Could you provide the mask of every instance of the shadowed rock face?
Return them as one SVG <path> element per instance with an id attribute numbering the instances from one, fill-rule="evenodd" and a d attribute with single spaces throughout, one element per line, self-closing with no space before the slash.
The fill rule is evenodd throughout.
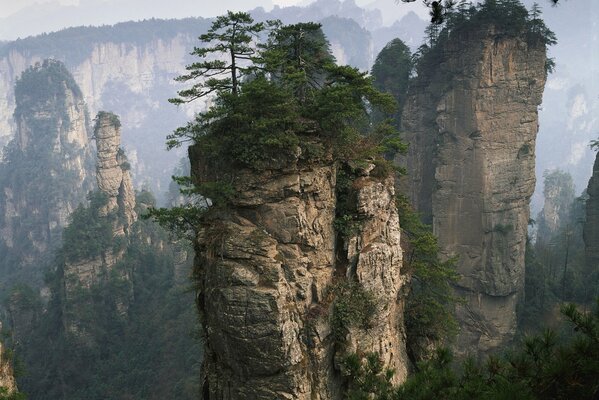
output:
<path id="1" fill-rule="evenodd" d="M 14 250 L 19 260 L 13 267 L 34 265 L 56 245 L 72 211 L 83 201 L 91 187 L 91 155 L 89 143 L 88 119 L 81 93 L 70 74 L 60 62 L 47 60 L 24 72 L 15 89 L 17 104 L 14 116 L 17 128 L 15 137 L 6 148 L 4 162 L 0 167 L 0 242 L 10 251 Z"/>
<path id="2" fill-rule="evenodd" d="M 596 158 L 593 169 L 593 174 L 589 182 L 587 189 L 588 199 L 586 203 L 586 221 L 584 226 L 583 235 L 585 246 L 586 269 L 590 273 L 596 272 L 599 268 L 599 154 Z"/>
<path id="3" fill-rule="evenodd" d="M 467 300 L 456 312 L 461 329 L 456 346 L 459 352 L 487 352 L 502 346 L 512 338 L 516 327 L 516 307 L 523 289 L 525 247 L 529 214 L 529 201 L 535 186 L 534 156 L 536 135 L 538 130 L 537 107 L 541 102 L 546 76 L 545 68 L 546 50 L 543 44 L 529 44 L 524 39 L 507 35 L 491 26 L 460 32 L 439 49 L 439 62 L 421 71 L 410 92 L 403 115 L 404 128 L 410 146 L 407 161 L 408 176 L 403 186 L 426 221 L 432 224 L 445 257 L 457 256 L 460 278 L 456 291 Z"/>
<path id="4" fill-rule="evenodd" d="M 395 381 L 405 379 L 406 363 L 400 292 L 403 282 L 400 275 L 401 261 L 400 233 L 392 180 L 380 181 L 366 175 L 356 179 L 353 190 L 354 205 L 361 222 L 361 232 L 347 238 L 346 243 L 337 243 L 333 225 L 336 205 L 336 167 L 331 163 L 300 164 L 296 157 L 284 167 L 259 171 L 238 171 L 234 185 L 236 195 L 227 211 L 214 213 L 203 225 L 196 242 L 196 276 L 199 290 L 198 303 L 205 334 L 205 347 L 203 371 L 203 399 L 343 399 L 344 383 L 340 362 L 351 352 L 378 352 L 387 367 L 396 369 Z M 370 329 L 350 328 L 341 345 L 334 340 L 330 320 L 334 283 L 346 275 L 375 295 L 379 309 Z M 192 177 L 201 182 L 211 172 L 202 162 L 203 156 L 197 148 L 191 147 Z"/>

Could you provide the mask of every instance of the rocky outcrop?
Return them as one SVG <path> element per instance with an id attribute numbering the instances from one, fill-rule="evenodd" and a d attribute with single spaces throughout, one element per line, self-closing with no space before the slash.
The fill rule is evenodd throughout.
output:
<path id="1" fill-rule="evenodd" d="M 334 225 L 336 210 L 336 166 L 329 162 L 306 164 L 295 158 L 281 167 L 260 171 L 238 170 L 234 184 L 235 196 L 226 212 L 212 210 L 197 236 L 195 273 L 198 287 L 198 302 L 204 332 L 203 399 L 343 399 L 345 377 L 341 372 L 343 359 L 350 353 L 377 352 L 387 367 L 395 369 L 395 381 L 405 379 L 406 361 L 399 292 L 403 284 L 400 274 L 402 260 L 399 225 L 395 204 L 392 180 L 375 179 L 366 172 L 352 184 L 353 207 L 360 229 L 346 236 L 344 243 L 337 243 Z M 345 326 L 340 338 L 338 327 L 332 326 L 331 311 L 336 303 L 344 300 L 336 289 L 340 281 L 351 282 L 372 295 L 376 305 L 369 326 Z M 213 172 L 204 164 L 200 149 L 191 147 L 192 177 L 200 183 Z"/>
<path id="2" fill-rule="evenodd" d="M 588 198 L 586 202 L 586 219 L 583 230 L 583 235 L 585 246 L 585 255 L 587 276 L 591 277 L 599 271 L 599 154 L 596 158 L 593 169 L 593 173 L 588 185 L 587 190 Z"/>
<path id="3" fill-rule="evenodd" d="M 81 92 L 64 65 L 56 61 L 48 60 L 25 71 L 15 87 L 17 106 L 14 116 L 17 128 L 15 137 L 7 147 L 4 161 L 0 166 L 0 242 L 8 252 L 14 252 L 16 259 L 12 261 L 11 268 L 27 265 L 34 265 L 56 245 L 72 211 L 84 200 L 91 185 L 91 154 L 89 144 L 88 119 Z"/>
<path id="4" fill-rule="evenodd" d="M 114 236 L 122 236 L 126 234 L 137 217 L 135 210 L 135 195 L 129 170 L 130 166 L 124 151 L 120 146 L 121 140 L 120 121 L 114 113 L 100 112 L 96 118 L 96 124 L 94 130 L 94 136 L 96 143 L 97 153 L 96 177 L 99 190 L 107 196 L 107 201 L 101 212 L 104 216 L 116 212 L 119 216 L 115 225 Z"/>
<path id="5" fill-rule="evenodd" d="M 378 353 L 386 366 L 395 372 L 394 379 L 396 383 L 404 380 L 407 374 L 408 360 L 405 345 L 406 341 L 403 319 L 403 290 L 407 277 L 400 274 L 402 264 L 403 254 L 400 242 L 401 232 L 398 213 L 395 204 L 396 199 L 393 178 L 388 178 L 383 180 L 371 177 L 365 170 L 364 174 L 353 181 L 350 192 L 356 217 L 359 222 L 355 233 L 348 235 L 344 240 L 343 253 L 347 258 L 346 278 L 358 282 L 365 290 L 373 295 L 377 306 L 371 320 L 369 329 L 350 329 L 347 337 L 348 347 L 344 353 L 358 353 L 373 352 Z M 337 265 L 342 264 L 337 257 Z"/>
<path id="6" fill-rule="evenodd" d="M 0 389 L 6 390 L 5 395 L 11 395 L 17 391 L 17 387 L 11 360 L 7 355 L 7 351 L 0 342 Z M 0 391 L 0 396 L 2 393 Z"/>
<path id="7" fill-rule="evenodd" d="M 456 288 L 457 294 L 465 299 L 465 304 L 458 306 L 457 317 L 461 328 L 456 346 L 459 352 L 487 352 L 502 346 L 512 338 L 516 327 L 516 306 L 520 299 L 524 282 L 524 261 L 529 211 L 529 201 L 535 186 L 535 140 L 538 129 L 537 108 L 541 102 L 546 75 L 545 67 L 546 55 L 545 45 L 537 41 L 527 41 L 525 35 L 515 37 L 491 25 L 477 24 L 467 29 L 457 30 L 431 52 L 419 68 L 418 77 L 413 84 L 403 114 L 403 121 L 406 138 L 410 145 L 407 161 L 408 177 L 402 186 L 426 221 L 431 223 L 445 257 L 457 256 L 460 279 Z"/>
<path id="8" fill-rule="evenodd" d="M 107 272 L 113 271 L 114 267 L 123 257 L 125 246 L 133 224 L 137 219 L 135 208 L 135 194 L 132 184 L 127 159 L 121 145 L 120 121 L 115 114 L 107 112 L 101 112 L 97 114 L 94 132 L 97 150 L 96 178 L 99 191 L 103 197 L 98 210 L 92 210 L 92 213 L 97 213 L 98 219 L 110 222 L 112 229 L 110 237 L 110 242 L 116 243 L 120 237 L 124 244 L 119 246 L 113 245 L 103 250 L 98 256 L 67 260 L 64 270 L 66 293 L 67 297 L 79 287 L 89 288 L 107 278 Z M 120 273 L 125 281 L 129 281 L 130 271 L 121 268 Z M 126 309 L 124 300 L 120 307 Z"/>

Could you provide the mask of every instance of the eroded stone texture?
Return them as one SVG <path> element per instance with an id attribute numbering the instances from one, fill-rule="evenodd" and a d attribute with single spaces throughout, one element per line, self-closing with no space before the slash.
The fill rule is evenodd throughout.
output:
<path id="1" fill-rule="evenodd" d="M 456 347 L 461 352 L 487 352 L 502 346 L 512 338 L 516 327 L 516 308 L 524 283 L 524 261 L 530 198 L 535 187 L 534 155 L 536 134 L 538 130 L 537 107 L 541 103 L 546 74 L 545 70 L 546 50 L 543 44 L 508 35 L 491 25 L 458 32 L 439 51 L 439 62 L 422 69 L 410 92 L 403 115 L 404 128 L 410 146 L 407 162 L 409 176 L 403 186 L 426 221 L 431 223 L 445 257 L 458 256 L 458 271 L 460 275 L 457 292 L 467 300 L 458 310 L 457 315 L 461 328 Z"/>
<path id="2" fill-rule="evenodd" d="M 363 225 L 362 233 L 353 238 L 347 248 L 353 267 L 350 273 L 346 262 L 341 262 L 336 255 L 336 237 L 333 225 L 336 205 L 336 167 L 331 163 L 300 164 L 296 155 L 285 167 L 261 171 L 238 171 L 234 185 L 236 196 L 227 211 L 215 212 L 203 225 L 196 242 L 196 276 L 199 288 L 198 303 L 205 332 L 205 348 L 202 378 L 204 399 L 343 399 L 344 381 L 338 362 L 348 351 L 377 352 L 388 367 L 396 368 L 396 381 L 404 378 L 406 368 L 399 289 L 403 283 L 399 275 L 401 264 L 401 249 L 399 245 L 399 223 L 393 200 L 393 181 L 378 182 L 368 177 L 363 177 L 357 197 Z M 381 310 L 372 329 L 365 332 L 353 328 L 347 338 L 351 345 L 341 350 L 334 342 L 330 326 L 331 291 L 334 281 L 346 273 L 353 274 L 361 284 L 379 297 Z M 193 146 L 189 151 L 195 181 L 202 181 L 209 172 L 203 164 L 201 152 Z"/>
<path id="3" fill-rule="evenodd" d="M 351 329 L 348 340 L 350 344 L 348 352 L 377 352 L 386 365 L 395 371 L 394 383 L 402 382 L 406 378 L 408 361 L 405 345 L 405 333 L 403 319 L 403 303 L 400 291 L 406 282 L 406 276 L 400 274 L 403 255 L 400 242 L 401 232 L 395 200 L 394 183 L 392 177 L 382 181 L 365 175 L 354 181 L 352 190 L 355 196 L 355 204 L 360 224 L 360 232 L 347 241 L 348 278 L 357 280 L 363 287 L 374 295 L 378 306 L 377 313 L 373 316 L 372 329 Z"/>
<path id="4" fill-rule="evenodd" d="M 10 395 L 17 391 L 17 387 L 11 360 L 7 355 L 4 347 L 0 342 L 0 388 L 6 389 L 6 394 Z"/>
<path id="5" fill-rule="evenodd" d="M 81 93 L 70 74 L 59 61 L 48 60 L 33 67 L 23 75 L 17 86 L 17 106 L 14 116 L 17 128 L 15 137 L 7 147 L 4 162 L 0 167 L 0 241 L 8 253 L 15 251 L 15 261 L 11 268 L 19 268 L 28 266 L 39 267 L 37 262 L 59 243 L 62 231 L 68 222 L 68 217 L 85 198 L 91 187 L 91 154 L 89 142 L 88 119 Z"/>
<path id="6" fill-rule="evenodd" d="M 105 216 L 111 213 L 117 213 L 119 217 L 115 226 L 115 236 L 122 236 L 126 234 L 137 217 L 135 210 L 135 196 L 126 156 L 121 147 L 121 137 L 120 124 L 116 115 L 101 111 L 97 116 L 94 134 L 97 150 L 96 179 L 99 190 L 107 195 L 108 201 L 102 212 Z"/>
<path id="7" fill-rule="evenodd" d="M 99 213 L 100 217 L 109 219 L 112 224 L 112 236 L 114 241 L 122 240 L 126 243 L 131 232 L 131 228 L 137 217 L 135 210 L 135 195 L 128 168 L 127 159 L 120 145 L 121 141 L 120 124 L 116 115 L 101 111 L 96 118 L 96 124 L 94 134 L 97 150 L 96 178 L 99 191 L 106 195 L 106 202 Z M 125 252 L 125 245 L 107 248 L 97 257 L 66 261 L 64 267 L 64 279 L 65 295 L 67 300 L 66 307 L 72 307 L 75 311 L 77 307 L 71 300 L 77 296 L 78 289 L 90 289 L 94 285 L 100 284 L 116 274 L 124 282 L 129 284 L 129 291 L 124 297 L 115 299 L 117 309 L 122 316 L 126 316 L 130 300 L 133 295 L 131 283 L 132 270 L 123 266 L 116 271 L 115 267 L 122 259 Z M 77 314 L 74 310 L 65 324 L 70 331 L 85 339 L 87 334 L 79 327 Z"/>

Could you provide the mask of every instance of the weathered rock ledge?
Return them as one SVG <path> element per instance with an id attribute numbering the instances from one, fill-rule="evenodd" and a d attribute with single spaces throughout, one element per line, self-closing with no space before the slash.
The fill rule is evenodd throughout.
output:
<path id="1" fill-rule="evenodd" d="M 396 369 L 395 381 L 404 380 L 406 369 L 405 342 L 403 338 L 402 304 L 399 292 L 403 284 L 400 274 L 402 258 L 398 215 L 394 205 L 393 179 L 378 180 L 365 175 L 354 182 L 353 196 L 361 231 L 339 243 L 333 224 L 336 211 L 336 166 L 331 162 L 302 163 L 294 158 L 283 168 L 259 171 L 239 170 L 234 183 L 235 196 L 226 210 L 210 212 L 197 237 L 195 266 L 198 289 L 198 304 L 205 333 L 203 376 L 203 399 L 343 399 L 345 383 L 340 363 L 348 353 L 377 352 L 387 367 Z M 378 310 L 369 329 L 350 327 L 342 345 L 332 337 L 331 314 L 334 283 L 349 278 L 377 297 Z M 192 177 L 201 182 L 209 171 L 198 148 L 191 147 Z"/>

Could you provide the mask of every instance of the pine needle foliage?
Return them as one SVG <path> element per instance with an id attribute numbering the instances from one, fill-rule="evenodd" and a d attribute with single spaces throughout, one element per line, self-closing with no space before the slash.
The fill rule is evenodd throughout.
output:
<path id="1" fill-rule="evenodd" d="M 345 362 L 359 388 L 366 392 L 355 398 L 377 400 L 434 400 L 438 399 L 465 400 L 484 400 L 493 399 L 518 400 L 569 399 L 594 400 L 599 396 L 599 302 L 594 312 L 582 312 L 573 304 L 564 305 L 561 312 L 568 320 L 574 335 L 567 339 L 562 339 L 549 330 L 539 335 L 528 337 L 510 353 L 502 356 L 492 356 L 482 363 L 469 359 L 456 366 L 450 351 L 440 348 L 432 359 L 419 364 L 418 370 L 402 386 L 389 389 L 392 372 L 376 367 L 376 360 L 370 360 L 373 354 L 366 358 L 354 355 Z"/>

